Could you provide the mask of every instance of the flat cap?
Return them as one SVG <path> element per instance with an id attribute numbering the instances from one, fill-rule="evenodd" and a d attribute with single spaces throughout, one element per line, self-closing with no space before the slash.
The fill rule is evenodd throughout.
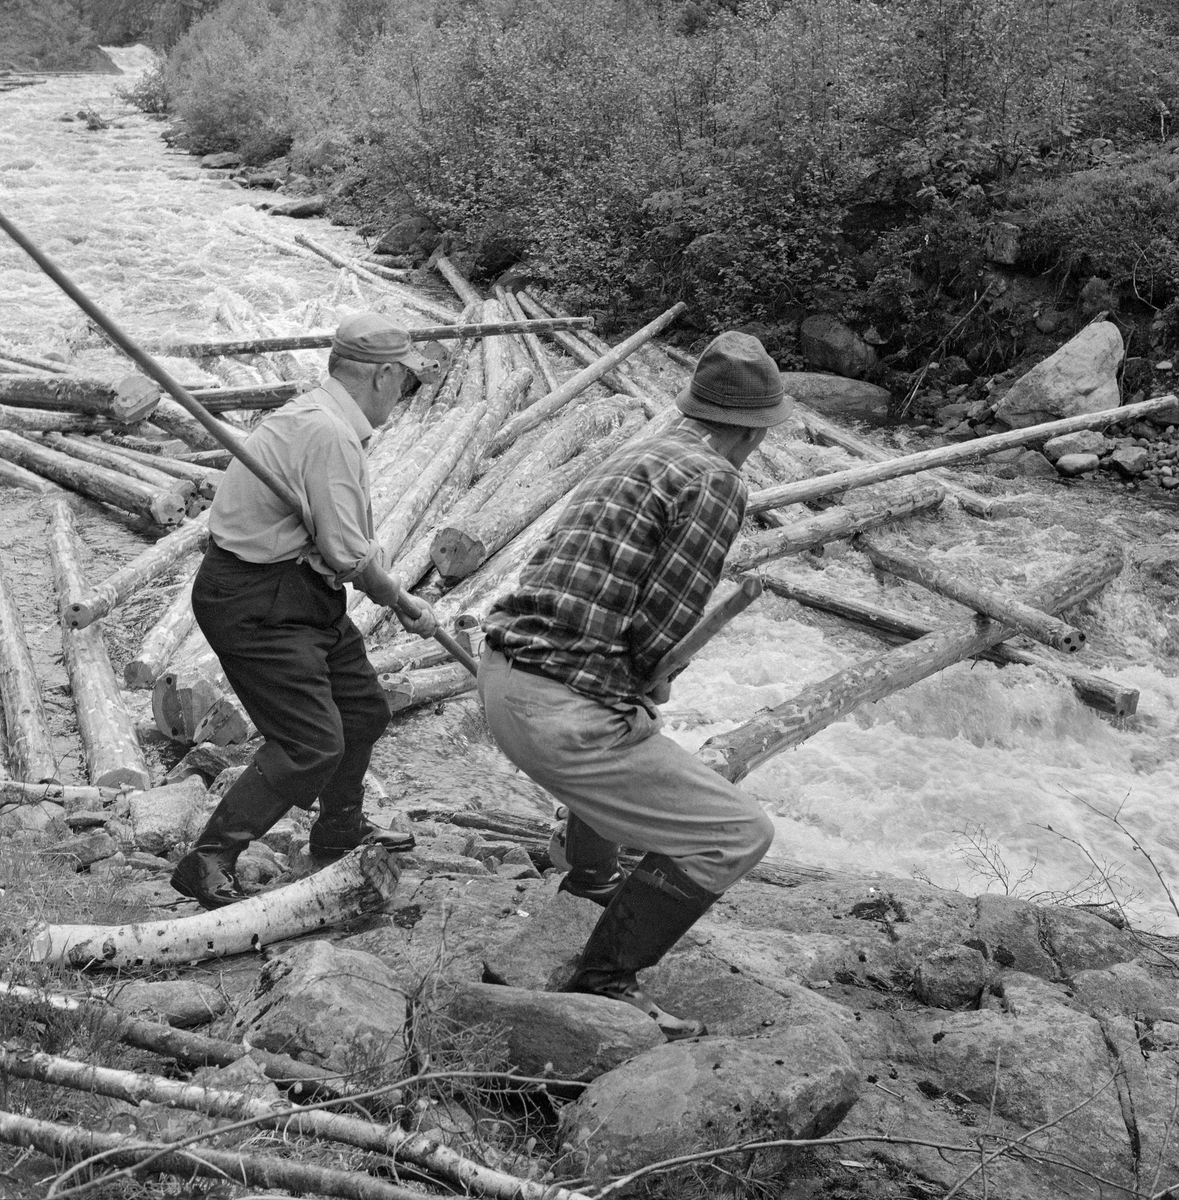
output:
<path id="1" fill-rule="evenodd" d="M 401 362 L 421 378 L 438 369 L 438 363 L 426 359 L 415 349 L 407 330 L 384 315 L 369 312 L 353 315 L 342 321 L 335 332 L 331 349 L 339 358 L 368 363 Z"/>

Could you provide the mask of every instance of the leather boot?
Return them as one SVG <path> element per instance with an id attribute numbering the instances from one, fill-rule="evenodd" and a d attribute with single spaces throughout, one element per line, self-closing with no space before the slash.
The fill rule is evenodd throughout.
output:
<path id="1" fill-rule="evenodd" d="M 219 908 L 247 897 L 236 875 L 236 859 L 250 842 L 266 833 L 292 805 L 273 789 L 252 762 L 227 791 L 191 850 L 178 864 L 171 877 L 171 886 L 183 895 L 195 900 L 206 909 Z"/>
<path id="2" fill-rule="evenodd" d="M 605 996 L 632 1004 L 656 1021 L 668 1041 L 700 1036 L 708 1031 L 702 1022 L 681 1019 L 668 1013 L 646 995 L 637 982 L 637 970 L 655 965 L 719 896 L 694 883 L 668 856 L 649 852 L 621 886 L 591 933 L 575 972 L 563 990 Z"/>
<path id="3" fill-rule="evenodd" d="M 564 850 L 570 868 L 558 887 L 558 891 L 585 898 L 602 907 L 607 907 L 626 879 L 628 874 L 618 864 L 618 846 L 602 837 L 585 822 L 570 811 L 566 824 Z"/>

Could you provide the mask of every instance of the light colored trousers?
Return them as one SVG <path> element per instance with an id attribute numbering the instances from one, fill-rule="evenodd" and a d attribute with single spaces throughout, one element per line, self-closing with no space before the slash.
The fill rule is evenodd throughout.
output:
<path id="1" fill-rule="evenodd" d="M 624 847 L 669 855 L 696 884 L 719 894 L 748 873 L 765 855 L 773 839 L 774 827 L 758 803 L 658 731 L 663 721 L 638 706 L 598 702 L 554 680 L 514 669 L 502 653 L 486 647 L 479 667 L 478 686 L 491 733 L 506 756 L 601 836 Z"/>

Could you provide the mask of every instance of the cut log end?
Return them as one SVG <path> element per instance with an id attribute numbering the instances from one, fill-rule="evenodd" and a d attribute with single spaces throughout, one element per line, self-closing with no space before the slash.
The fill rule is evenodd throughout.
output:
<path id="1" fill-rule="evenodd" d="M 481 540 L 473 539 L 460 527 L 448 526 L 439 531 L 431 547 L 431 556 L 441 576 L 445 579 L 461 579 L 472 573 L 487 557 L 487 549 Z"/>
<path id="2" fill-rule="evenodd" d="M 1073 653 L 1080 651 L 1084 646 L 1087 640 L 1086 635 L 1082 630 L 1071 628 L 1066 633 L 1062 633 L 1058 638 L 1053 639 L 1055 648 L 1066 652 Z"/>
<path id="3" fill-rule="evenodd" d="M 153 520 L 165 527 L 173 527 L 179 525 L 186 515 L 187 502 L 185 497 L 179 492 L 175 491 L 157 492 L 150 504 L 150 510 Z"/>
<path id="4" fill-rule="evenodd" d="M 132 373 L 122 379 L 115 387 L 111 415 L 116 420 L 126 424 L 130 424 L 144 419 L 152 413 L 157 406 L 161 392 L 159 386 L 153 381 L 141 375 Z"/>

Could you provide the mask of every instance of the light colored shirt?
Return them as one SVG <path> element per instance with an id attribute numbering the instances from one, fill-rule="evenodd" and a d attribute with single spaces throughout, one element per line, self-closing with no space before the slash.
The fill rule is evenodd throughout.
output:
<path id="1" fill-rule="evenodd" d="M 271 563 L 300 558 L 338 587 L 351 580 L 381 554 L 374 533 L 365 445 L 374 429 L 341 383 L 328 376 L 319 388 L 300 395 L 275 411 L 247 437 L 246 445 L 258 459 L 288 485 L 301 502 L 301 512 L 295 513 L 242 463 L 234 458 L 218 488 L 209 516 L 210 533 L 220 547 L 251 563 Z"/>

